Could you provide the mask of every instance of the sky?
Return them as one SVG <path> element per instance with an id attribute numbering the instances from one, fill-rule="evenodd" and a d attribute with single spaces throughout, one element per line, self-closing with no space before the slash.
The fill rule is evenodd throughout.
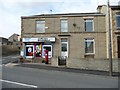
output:
<path id="1" fill-rule="evenodd" d="M 40 15 L 41 14 L 51 14 L 68 13 L 83 13 L 96 12 L 96 9 L 98 5 L 106 5 L 107 1 L 108 0 L 0 0 L 0 37 L 4 37 L 7 38 L 11 36 L 11 35 L 15 33 L 20 35 L 21 33 L 21 16 Z M 120 0 L 110 0 L 110 5 L 118 5 L 118 3 Z M 51 11 L 52 9 L 52 13 Z"/>

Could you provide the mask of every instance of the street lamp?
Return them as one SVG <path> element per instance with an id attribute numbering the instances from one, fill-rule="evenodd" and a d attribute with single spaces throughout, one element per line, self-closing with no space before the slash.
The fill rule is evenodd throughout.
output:
<path id="1" fill-rule="evenodd" d="M 110 8 L 109 1 L 110 0 L 108 0 L 107 4 L 107 8 L 108 12 L 107 10 L 108 18 L 108 29 L 109 41 L 109 47 L 108 45 L 109 49 L 109 75 L 112 76 L 112 68 L 113 70 L 112 65 L 112 51 L 111 38 L 111 30 L 110 17 L 110 10 L 109 6 Z"/>

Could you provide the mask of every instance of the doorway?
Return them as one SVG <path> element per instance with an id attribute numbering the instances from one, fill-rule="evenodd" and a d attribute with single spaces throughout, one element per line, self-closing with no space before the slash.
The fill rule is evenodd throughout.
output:
<path id="1" fill-rule="evenodd" d="M 117 38 L 118 50 L 118 58 L 120 58 L 120 36 L 117 37 Z"/>
<path id="2" fill-rule="evenodd" d="M 64 57 L 68 57 L 68 43 L 67 38 L 61 38 L 61 56 Z"/>
<path id="3" fill-rule="evenodd" d="M 43 45 L 43 54 L 44 54 L 44 50 L 48 50 L 48 58 L 52 58 L 52 45 Z M 44 55 L 43 56 L 44 59 Z"/>

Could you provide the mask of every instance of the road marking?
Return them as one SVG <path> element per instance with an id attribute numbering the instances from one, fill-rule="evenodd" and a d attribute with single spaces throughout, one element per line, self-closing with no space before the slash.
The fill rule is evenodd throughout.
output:
<path id="1" fill-rule="evenodd" d="M 10 83 L 19 85 L 24 86 L 36 88 L 38 87 L 34 85 L 30 85 L 21 83 L 11 81 L 5 80 L 1 80 L 0 78 L 0 81 Z"/>

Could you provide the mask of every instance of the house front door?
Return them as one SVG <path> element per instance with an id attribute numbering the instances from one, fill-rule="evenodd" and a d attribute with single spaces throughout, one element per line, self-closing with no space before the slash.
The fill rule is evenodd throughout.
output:
<path id="1" fill-rule="evenodd" d="M 117 39 L 118 49 L 118 58 L 120 58 L 120 37 L 119 35 Z"/>

